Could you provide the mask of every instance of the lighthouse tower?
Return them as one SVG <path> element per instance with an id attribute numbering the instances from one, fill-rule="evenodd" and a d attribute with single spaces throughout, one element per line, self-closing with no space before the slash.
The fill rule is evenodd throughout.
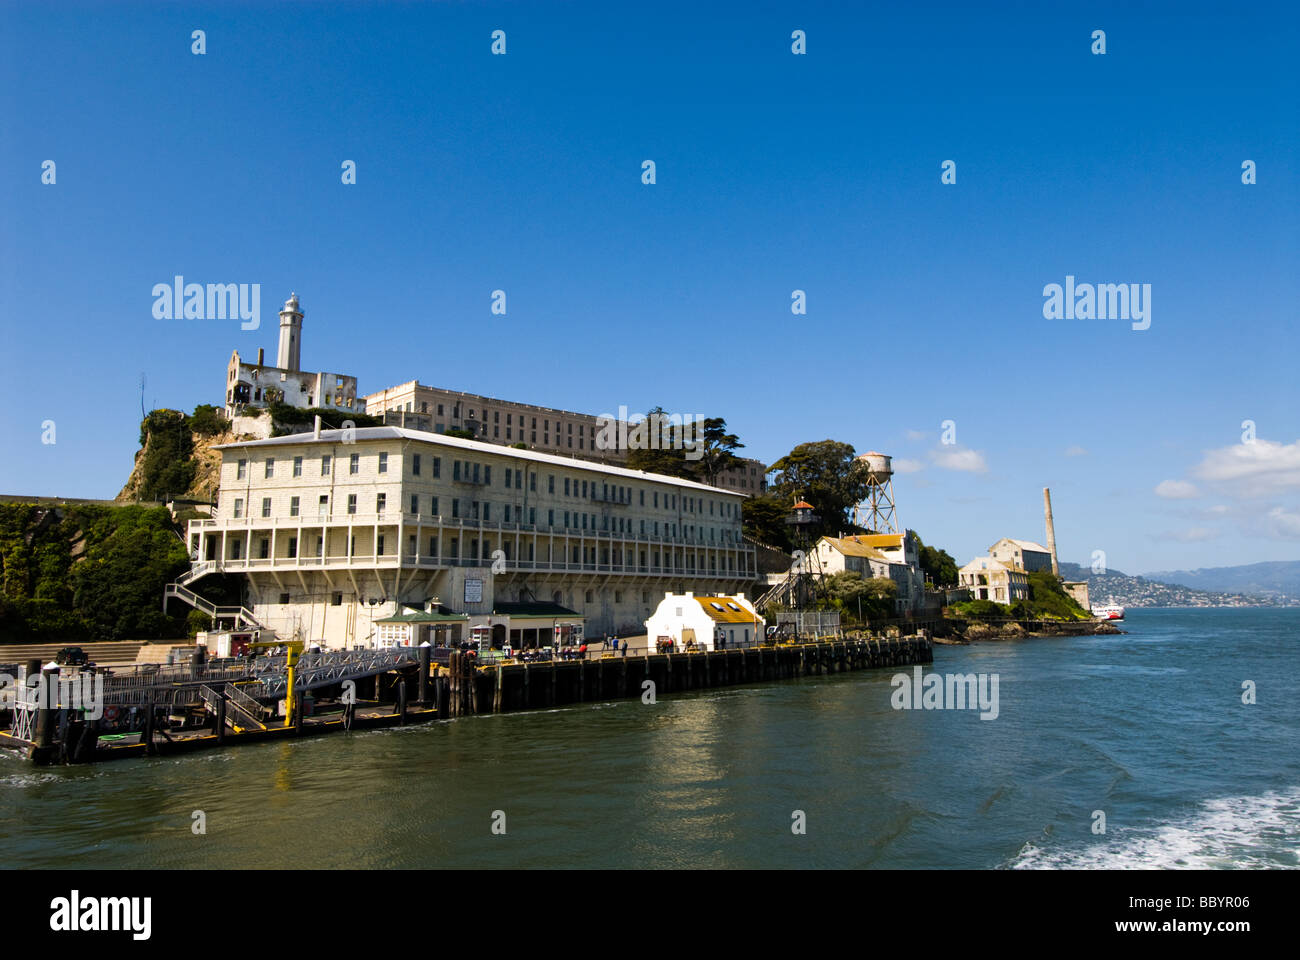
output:
<path id="1" fill-rule="evenodd" d="M 301 345 L 301 328 L 304 314 L 300 310 L 296 293 L 292 293 L 280 313 L 279 341 L 276 366 L 280 369 L 295 372 L 300 371 Z"/>

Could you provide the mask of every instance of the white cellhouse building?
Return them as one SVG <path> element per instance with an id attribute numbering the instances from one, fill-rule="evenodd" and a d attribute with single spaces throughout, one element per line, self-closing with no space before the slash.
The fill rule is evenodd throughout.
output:
<path id="1" fill-rule="evenodd" d="M 333 649 L 372 644 L 375 622 L 411 609 L 428 609 L 434 604 L 487 624 L 496 602 L 555 603 L 584 615 L 588 637 L 608 632 L 636 633 L 667 591 L 734 595 L 756 580 L 756 555 L 740 534 L 742 494 L 683 479 L 438 434 L 388 426 L 314 432 L 222 445 L 219 500 L 212 518 L 189 522 L 192 570 L 178 582 L 187 586 L 215 572 L 245 576 L 247 606 L 259 624 L 286 638 L 320 641 Z"/>

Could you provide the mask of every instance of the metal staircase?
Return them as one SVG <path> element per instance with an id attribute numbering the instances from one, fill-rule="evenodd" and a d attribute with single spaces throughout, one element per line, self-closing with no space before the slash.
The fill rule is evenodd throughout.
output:
<path id="1" fill-rule="evenodd" d="M 190 569 L 175 581 L 180 585 L 187 586 L 197 580 L 211 573 L 219 573 L 222 569 L 221 562 L 213 560 L 190 564 Z"/>
<path id="2" fill-rule="evenodd" d="M 268 729 L 261 718 L 264 714 L 264 709 L 261 704 L 249 697 L 231 683 L 225 686 L 226 702 L 225 723 L 237 731 L 241 729 Z M 206 684 L 199 688 L 200 698 L 209 711 L 215 716 L 219 715 L 219 703 L 223 695 Z"/>
<path id="3" fill-rule="evenodd" d="M 195 593 L 179 581 L 166 585 L 163 603 L 165 613 L 167 601 L 174 598 L 179 599 L 212 618 L 214 623 L 221 620 L 233 620 L 236 629 L 246 628 L 267 630 L 248 609 L 242 606 L 218 606 Z"/>
<path id="4" fill-rule="evenodd" d="M 793 603 L 801 578 L 806 577 L 812 581 L 814 593 L 818 588 L 818 584 L 827 577 L 825 566 L 819 554 L 814 551 L 805 555 L 801 563 L 792 563 L 790 570 L 782 580 L 768 589 L 754 601 L 755 608 L 761 611 L 773 604 L 789 605 Z"/>

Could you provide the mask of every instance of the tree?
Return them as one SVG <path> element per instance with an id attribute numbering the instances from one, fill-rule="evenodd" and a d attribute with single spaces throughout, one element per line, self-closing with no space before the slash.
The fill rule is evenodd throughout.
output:
<path id="1" fill-rule="evenodd" d="M 0 599 L 0 641 L 66 642 L 180 635 L 182 620 L 163 615 L 159 603 L 164 585 L 187 567 L 186 548 L 174 532 L 166 509 L 131 506 L 68 505 L 52 508 L 27 504 L 0 504 L 0 570 L 3 595 Z"/>
<path id="2" fill-rule="evenodd" d="M 895 601 L 897 594 L 897 585 L 892 579 L 879 577 L 867 578 L 857 571 L 846 570 L 827 576 L 823 582 L 825 595 L 842 614 L 857 622 L 886 619 L 891 619 L 896 616 Z"/>
<path id="3" fill-rule="evenodd" d="M 799 445 L 769 468 L 775 476 L 768 489 L 790 508 L 798 497 L 811 503 L 819 520 L 808 530 L 813 542 L 822 535 L 837 535 L 842 531 L 852 528 L 851 509 L 866 497 L 868 486 L 868 469 L 864 463 L 856 459 L 854 448 L 850 444 L 827 440 Z"/>
<path id="4" fill-rule="evenodd" d="M 476 437 L 472 431 L 462 428 L 450 428 L 445 431 L 445 436 L 474 440 Z"/>
<path id="5" fill-rule="evenodd" d="M 197 471 L 197 464 L 193 457 L 193 442 L 189 419 L 183 412 L 166 409 L 159 409 L 151 412 L 141 424 L 142 463 L 140 473 L 141 481 L 137 496 L 142 500 L 159 500 L 184 494 L 192 484 Z"/>
<path id="6" fill-rule="evenodd" d="M 685 439 L 680 432 L 680 428 L 674 428 L 667 413 L 659 406 L 655 406 L 645 416 L 644 424 L 629 425 L 628 434 L 629 445 L 627 468 L 686 479 L 698 479 L 695 463 L 686 459 Z M 616 425 L 605 428 L 613 431 Z"/>
<path id="7" fill-rule="evenodd" d="M 919 563 L 924 574 L 936 586 L 953 586 L 957 584 L 959 579 L 959 568 L 953 557 L 944 550 L 927 546 L 923 543 L 918 534 L 917 538 L 919 549 Z"/>
<path id="8" fill-rule="evenodd" d="M 212 436 L 221 434 L 230 429 L 230 423 L 215 406 L 208 404 L 199 404 L 195 409 L 189 419 L 192 432 L 204 436 Z"/>
<path id="9" fill-rule="evenodd" d="M 761 543 L 788 551 L 792 549 L 791 526 L 785 522 L 790 514 L 790 504 L 769 493 L 760 496 L 752 497 L 742 502 L 742 514 L 743 534 Z"/>
<path id="10" fill-rule="evenodd" d="M 722 418 L 709 418 L 702 421 L 701 442 L 702 455 L 696 463 L 697 475 L 702 482 L 715 486 L 720 475 L 740 462 L 740 458 L 735 455 L 733 451 L 744 447 L 737 436 L 726 432 L 726 421 Z"/>
<path id="11" fill-rule="evenodd" d="M 101 639 L 112 640 L 160 637 L 177 631 L 177 623 L 163 613 L 159 601 L 163 585 L 181 573 L 188 565 L 187 547 L 172 533 L 168 511 L 160 508 L 125 507 L 90 516 L 86 554 L 71 570 L 74 608 Z"/>

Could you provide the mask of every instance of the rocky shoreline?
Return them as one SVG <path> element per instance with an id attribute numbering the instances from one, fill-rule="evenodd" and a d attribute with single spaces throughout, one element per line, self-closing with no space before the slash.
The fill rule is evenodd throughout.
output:
<path id="1" fill-rule="evenodd" d="M 942 632 L 937 631 L 933 642 L 941 644 L 965 644 L 977 641 L 1004 640 L 1043 637 L 1116 635 L 1126 633 L 1110 621 L 1011 621 L 1003 623 L 987 623 L 976 621 L 946 620 Z"/>

